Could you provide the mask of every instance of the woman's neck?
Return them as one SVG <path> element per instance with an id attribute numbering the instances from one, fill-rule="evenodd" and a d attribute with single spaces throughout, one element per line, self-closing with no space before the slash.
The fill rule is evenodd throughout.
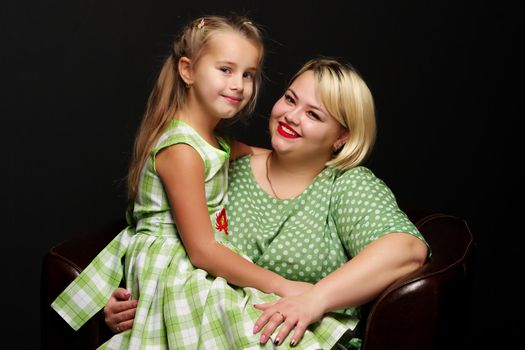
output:
<path id="1" fill-rule="evenodd" d="M 273 172 L 279 177 L 283 176 L 293 178 L 295 180 L 311 182 L 325 167 L 326 162 L 323 160 L 311 159 L 307 160 L 303 159 L 294 159 L 293 157 L 289 157 L 285 155 L 280 155 L 277 153 L 272 151 L 269 155 L 269 162 Z"/>
<path id="2" fill-rule="evenodd" d="M 293 198 L 301 194 L 312 182 L 315 178 L 325 167 L 325 162 L 317 161 L 306 161 L 279 155 L 273 151 L 268 153 L 262 154 L 253 157 L 252 162 L 252 170 L 255 177 L 261 188 L 269 194 L 279 199 L 288 199 Z"/>

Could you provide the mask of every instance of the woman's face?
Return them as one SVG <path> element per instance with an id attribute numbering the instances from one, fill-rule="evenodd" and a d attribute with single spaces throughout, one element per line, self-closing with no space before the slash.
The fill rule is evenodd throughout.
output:
<path id="1" fill-rule="evenodd" d="M 331 158 L 334 145 L 341 140 L 346 139 L 347 134 L 346 129 L 339 124 L 333 117 L 329 115 L 316 92 L 315 78 L 313 71 L 306 71 L 296 78 L 281 98 L 275 104 L 271 112 L 270 127 L 272 146 L 275 151 L 280 154 L 289 154 L 309 160 L 318 159 L 326 162 Z"/>

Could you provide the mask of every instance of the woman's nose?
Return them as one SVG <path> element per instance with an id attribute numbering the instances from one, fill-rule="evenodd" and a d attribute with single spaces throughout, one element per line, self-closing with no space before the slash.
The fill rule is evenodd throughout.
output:
<path id="1" fill-rule="evenodd" d="M 298 124 L 300 119 L 299 112 L 297 109 L 292 109 L 286 113 L 284 117 L 285 121 L 289 124 L 299 125 Z"/>

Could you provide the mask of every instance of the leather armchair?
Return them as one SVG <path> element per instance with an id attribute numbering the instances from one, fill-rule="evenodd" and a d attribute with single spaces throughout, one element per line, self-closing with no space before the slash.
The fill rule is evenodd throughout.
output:
<path id="1" fill-rule="evenodd" d="M 362 350 L 398 350 L 454 349 L 461 335 L 467 312 L 466 308 L 470 290 L 474 251 L 474 240 L 465 220 L 445 214 L 420 210 L 406 210 L 406 212 L 428 241 L 434 254 L 424 266 L 395 282 L 379 295 L 375 300 L 364 306 L 364 317 L 361 328 L 363 341 Z M 97 231 L 65 241 L 51 248 L 44 258 L 41 279 L 41 313 L 42 349 L 72 350 L 94 349 L 110 337 L 111 333 L 105 324 L 102 310 L 76 332 L 70 328 L 50 306 L 51 302 L 87 265 L 106 244 L 126 225 L 120 220 Z"/>

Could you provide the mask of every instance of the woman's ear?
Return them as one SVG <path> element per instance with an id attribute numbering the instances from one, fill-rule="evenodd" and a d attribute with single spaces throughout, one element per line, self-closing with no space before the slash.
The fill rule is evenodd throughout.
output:
<path id="1" fill-rule="evenodd" d="M 187 86 L 191 86 L 193 83 L 193 69 L 191 60 L 187 57 L 184 57 L 184 56 L 179 59 L 178 64 L 178 70 L 179 74 L 184 82 L 185 82 Z"/>
<path id="2" fill-rule="evenodd" d="M 346 143 L 348 139 L 349 133 L 347 129 L 342 128 L 342 130 L 339 136 L 333 145 L 333 150 L 336 151 L 343 147 Z"/>

